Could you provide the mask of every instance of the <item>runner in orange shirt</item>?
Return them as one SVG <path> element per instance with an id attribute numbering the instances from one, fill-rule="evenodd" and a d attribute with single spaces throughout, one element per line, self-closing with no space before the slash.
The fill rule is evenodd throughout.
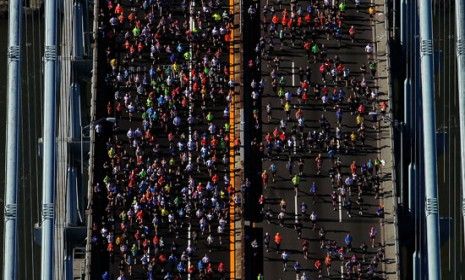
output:
<path id="1" fill-rule="evenodd" d="M 350 166 L 351 174 L 356 174 L 357 167 L 356 162 L 357 161 L 352 161 L 351 165 Z"/>
<path id="2" fill-rule="evenodd" d="M 262 175 L 261 173 L 262 182 L 264 189 L 266 189 L 268 185 L 268 182 L 269 176 L 266 170 L 263 170 Z"/>
<path id="3" fill-rule="evenodd" d="M 332 259 L 330 255 L 328 253 L 327 256 L 325 258 L 325 264 L 328 277 L 329 275 L 330 277 L 330 270 L 332 263 Z"/>
<path id="4" fill-rule="evenodd" d="M 277 232 L 274 237 L 274 242 L 276 246 L 277 252 L 278 253 L 279 253 L 281 244 L 282 242 L 282 237 L 280 233 L 278 232 Z"/>

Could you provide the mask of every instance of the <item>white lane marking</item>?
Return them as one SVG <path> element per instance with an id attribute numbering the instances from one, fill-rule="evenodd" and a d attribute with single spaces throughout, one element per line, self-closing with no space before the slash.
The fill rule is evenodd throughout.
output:
<path id="1" fill-rule="evenodd" d="M 297 141 L 295 137 L 293 139 L 293 151 L 294 155 L 297 154 Z"/>
<path id="2" fill-rule="evenodd" d="M 189 102 L 189 116 L 192 117 L 192 62 L 193 52 L 192 48 L 192 44 L 189 44 L 189 50 L 190 54 L 189 63 L 189 98 L 191 102 Z M 190 6 L 189 11 L 190 9 L 189 18 L 189 27 L 191 31 L 193 30 L 195 26 L 194 24 L 193 13 L 195 5 L 195 0 L 191 2 L 190 1 Z M 188 246 L 190 249 L 191 245 L 191 221 L 189 221 L 188 228 Z M 188 124 L 188 134 L 189 142 L 192 141 L 192 128 L 190 124 Z M 188 270 L 191 265 L 191 258 L 189 255 L 188 260 L 187 268 Z M 190 165 L 192 161 L 192 156 L 189 156 L 188 160 Z M 191 279 L 191 275 L 189 272 L 187 275 L 187 279 L 189 280 Z M 192 193 L 190 189 L 190 187 L 188 191 L 189 193 L 189 200 L 190 198 Z"/>
<path id="3" fill-rule="evenodd" d="M 295 84 L 295 63 L 296 62 L 292 61 L 292 85 L 294 88 Z"/>
<path id="4" fill-rule="evenodd" d="M 189 221 L 188 228 L 188 247 L 192 246 L 191 245 L 191 224 Z M 188 257 L 188 263 L 187 268 L 188 270 L 191 265 L 191 259 L 192 258 Z M 189 273 L 187 275 L 189 280 L 190 278 L 191 280 L 191 274 Z"/>
<path id="5" fill-rule="evenodd" d="M 294 200 L 295 204 L 295 222 L 299 221 L 298 220 L 298 189 L 296 189 Z"/>
<path id="6" fill-rule="evenodd" d="M 338 197 L 339 205 L 338 209 L 339 207 L 339 222 L 342 222 L 342 198 L 340 194 Z"/>

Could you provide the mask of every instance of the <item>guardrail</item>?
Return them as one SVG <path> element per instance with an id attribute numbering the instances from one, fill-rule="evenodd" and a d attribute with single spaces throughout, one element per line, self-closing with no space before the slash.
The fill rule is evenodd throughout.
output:
<path id="1" fill-rule="evenodd" d="M 92 212 L 93 205 L 94 163 L 95 141 L 95 131 L 92 124 L 96 121 L 96 101 L 97 95 L 98 67 L 98 22 L 99 0 L 94 0 L 93 21 L 93 46 L 92 69 L 90 112 L 90 121 L 91 125 L 90 130 L 89 155 L 88 174 L 88 186 L 87 195 L 88 201 L 86 210 L 87 222 L 87 236 L 86 241 L 85 264 L 85 279 L 91 280 L 91 271 L 92 239 L 92 220 L 93 210 Z"/>

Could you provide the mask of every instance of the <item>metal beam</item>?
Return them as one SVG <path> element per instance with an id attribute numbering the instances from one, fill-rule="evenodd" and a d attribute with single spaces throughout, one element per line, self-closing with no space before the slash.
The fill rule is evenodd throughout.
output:
<path id="1" fill-rule="evenodd" d="M 415 192 L 415 186 L 416 168 L 415 163 L 410 163 L 408 166 L 408 208 L 411 213 L 414 212 L 415 208 L 415 197 L 416 199 Z"/>
<path id="2" fill-rule="evenodd" d="M 42 229 L 41 242 L 42 246 L 41 257 L 41 280 L 53 280 L 54 255 L 54 218 L 55 214 L 54 203 L 56 164 L 56 98 L 57 82 L 56 78 L 57 42 L 57 0 L 45 0 L 45 36 L 44 59 L 44 120 L 43 143 L 43 173 L 42 198 Z"/>
<path id="3" fill-rule="evenodd" d="M 401 0 L 400 5 L 400 43 L 403 48 L 405 48 L 406 41 L 406 37 L 408 33 L 407 30 L 408 26 L 408 22 L 407 18 L 409 14 L 408 12 L 409 6 L 407 0 Z"/>
<path id="4" fill-rule="evenodd" d="M 17 200 L 18 180 L 19 176 L 18 171 L 19 143 L 19 132 L 20 124 L 19 120 L 20 108 L 21 84 L 21 53 L 20 48 L 22 24 L 22 2 L 19 0 L 9 0 L 8 45 L 8 67 L 7 118 L 6 155 L 6 174 L 4 220 L 4 228 L 3 279 L 17 279 Z"/>
<path id="5" fill-rule="evenodd" d="M 459 107 L 460 140 L 461 164 L 461 175 L 462 197 L 462 214 L 465 220 L 465 143 L 465 95 L 465 77 L 463 71 L 465 71 L 465 45 L 464 47 L 465 39 L 465 27 L 463 26 L 465 23 L 465 17 L 464 13 L 465 5 L 465 0 L 456 0 L 455 3 L 455 15 L 456 45 L 457 67 L 458 85 Z M 465 233 L 465 227 L 464 229 L 464 235 Z"/>
<path id="6" fill-rule="evenodd" d="M 426 202 L 425 205 L 427 245 L 428 275 L 428 280 L 439 280 L 441 273 L 439 234 L 439 226 L 438 203 L 437 196 L 438 192 L 437 188 L 436 151 L 436 130 L 435 119 L 434 82 L 432 27 L 432 4 L 431 0 L 419 0 L 420 51 L 421 67 L 422 108 L 423 138 L 424 171 L 425 193 Z"/>

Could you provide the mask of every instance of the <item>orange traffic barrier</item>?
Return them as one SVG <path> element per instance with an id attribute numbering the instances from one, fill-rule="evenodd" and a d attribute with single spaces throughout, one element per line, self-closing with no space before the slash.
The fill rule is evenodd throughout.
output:
<path id="1" fill-rule="evenodd" d="M 229 132 L 230 144 L 229 156 L 230 156 L 229 164 L 230 178 L 230 183 L 233 188 L 235 188 L 235 176 L 234 172 L 235 166 L 235 151 L 234 147 L 235 137 L 235 97 L 233 93 L 230 103 L 229 116 L 230 128 Z M 230 237 L 229 235 L 230 243 L 230 279 L 235 279 L 235 212 L 235 203 L 234 199 L 230 199 L 229 215 L 230 221 Z M 234 81 L 234 27 L 230 29 L 229 54 L 229 71 L 230 79 Z M 234 0 L 229 0 L 229 4 L 230 14 L 234 15 Z"/>

